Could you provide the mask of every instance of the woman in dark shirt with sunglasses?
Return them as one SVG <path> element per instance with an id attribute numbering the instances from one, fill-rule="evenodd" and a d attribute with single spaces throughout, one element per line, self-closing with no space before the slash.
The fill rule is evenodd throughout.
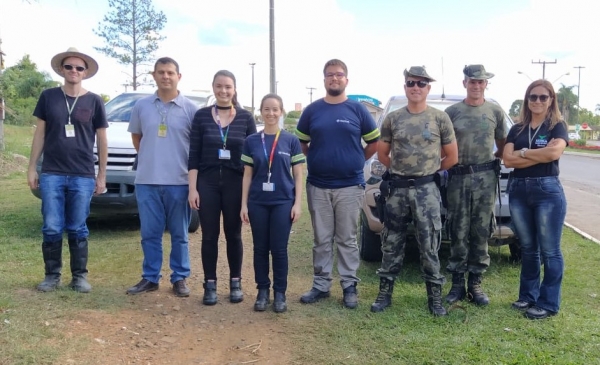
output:
<path id="1" fill-rule="evenodd" d="M 558 313 L 560 306 L 561 285 L 563 276 L 564 263 L 560 245 L 567 204 L 562 186 L 559 180 L 559 159 L 568 142 L 567 127 L 560 114 L 555 92 L 551 83 L 545 80 L 537 80 L 530 84 L 526 91 L 520 117 L 521 122 L 513 126 L 508 135 L 503 155 L 505 166 L 514 168 L 508 186 L 510 210 L 514 227 L 521 243 L 522 257 L 519 297 L 511 306 L 515 309 L 525 311 L 525 316 L 530 319 L 543 319 Z M 544 267 L 543 279 L 540 284 L 541 267 L 542 263 Z"/>

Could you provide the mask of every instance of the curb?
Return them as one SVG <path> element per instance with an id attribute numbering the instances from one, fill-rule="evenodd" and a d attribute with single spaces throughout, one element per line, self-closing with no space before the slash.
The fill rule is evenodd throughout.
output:
<path id="1" fill-rule="evenodd" d="M 587 153 L 583 152 L 579 152 L 569 151 L 566 150 L 562 153 L 566 155 L 571 155 L 587 157 L 595 159 L 600 159 L 600 154 Z"/>
<path id="2" fill-rule="evenodd" d="M 569 228 L 570 228 L 583 237 L 600 245 L 600 240 L 597 239 L 588 234 L 576 227 L 565 221 L 564 224 L 566 226 Z"/>

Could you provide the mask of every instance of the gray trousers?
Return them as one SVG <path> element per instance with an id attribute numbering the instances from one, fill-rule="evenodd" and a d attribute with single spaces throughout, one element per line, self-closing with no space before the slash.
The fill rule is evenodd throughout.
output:
<path id="1" fill-rule="evenodd" d="M 361 281 L 356 275 L 360 262 L 359 251 L 356 238 L 358 218 L 364 197 L 364 188 L 360 186 L 354 186 L 336 189 L 321 189 L 307 183 L 307 194 L 308 206 L 314 231 L 313 254 L 314 282 L 313 287 L 322 291 L 329 291 L 331 286 L 334 256 L 333 249 L 333 243 L 337 245 L 338 270 L 342 289 Z"/>

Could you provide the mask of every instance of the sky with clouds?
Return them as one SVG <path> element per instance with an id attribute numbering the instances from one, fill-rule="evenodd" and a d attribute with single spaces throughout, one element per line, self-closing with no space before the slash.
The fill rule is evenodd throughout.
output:
<path id="1" fill-rule="evenodd" d="M 579 72 L 574 66 L 581 66 L 581 106 L 593 111 L 600 102 L 600 52 L 594 41 L 598 33 L 596 3 L 585 0 L 368 0 L 275 0 L 275 39 L 277 92 L 283 97 L 286 109 L 291 110 L 295 103 L 309 104 L 309 87 L 314 87 L 313 100 L 324 95 L 322 68 L 327 59 L 338 58 L 346 62 L 349 69 L 347 93 L 368 95 L 384 102 L 392 95 L 402 94 L 403 70 L 413 65 L 425 65 L 430 75 L 438 80 L 432 87 L 431 93 L 464 94 L 462 68 L 467 64 L 480 63 L 497 76 L 490 80 L 487 96 L 496 99 L 507 110 L 515 99 L 521 99 L 531 79 L 542 78 L 542 65 L 531 62 L 544 61 L 557 62 L 546 64 L 545 75 L 558 88 L 563 84 L 577 88 Z M 209 90 L 214 72 L 226 68 L 236 74 L 239 99 L 245 105 L 251 105 L 251 63 L 255 63 L 255 105 L 269 90 L 269 0 L 153 0 L 155 9 L 163 11 L 169 20 L 162 34 L 166 36 L 155 56 L 170 56 L 180 63 L 182 79 L 179 85 L 182 91 Z M 7 67 L 13 65 L 26 54 L 57 81 L 62 79 L 51 70 L 50 61 L 53 55 L 74 46 L 96 58 L 100 66 L 99 74 L 84 83 L 87 89 L 113 97 L 124 91 L 122 84 L 129 82 L 130 69 L 92 49 L 103 45 L 103 40 L 92 32 L 109 10 L 108 0 L 0 0 L 0 34 Z"/>

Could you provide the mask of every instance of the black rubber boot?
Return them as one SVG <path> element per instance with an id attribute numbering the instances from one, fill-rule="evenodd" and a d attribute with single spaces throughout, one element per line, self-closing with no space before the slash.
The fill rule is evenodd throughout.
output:
<path id="1" fill-rule="evenodd" d="M 481 287 L 482 278 L 482 274 L 476 274 L 469 272 L 468 283 L 467 296 L 469 301 L 473 302 L 477 305 L 484 306 L 489 304 L 489 299 L 487 295 L 483 291 Z"/>
<path id="2" fill-rule="evenodd" d="M 255 304 L 254 305 L 254 310 L 257 311 L 265 311 L 267 308 L 270 301 L 270 290 L 268 289 L 258 289 L 258 292 Z"/>
<path id="3" fill-rule="evenodd" d="M 241 279 L 231 279 L 230 282 L 230 302 L 233 303 L 238 303 L 243 301 L 243 294 L 241 286 Z"/>
<path id="4" fill-rule="evenodd" d="M 426 282 L 427 295 L 428 299 L 428 307 L 430 312 L 435 316 L 446 316 L 448 311 L 443 307 L 442 302 L 441 285 L 429 282 Z"/>
<path id="5" fill-rule="evenodd" d="M 87 280 L 87 276 L 88 272 L 87 268 L 88 256 L 88 242 L 86 238 L 80 239 L 69 239 L 70 263 L 72 275 L 72 280 L 69 286 L 74 290 L 81 293 L 88 293 L 91 291 L 92 287 Z"/>
<path id="6" fill-rule="evenodd" d="M 274 295 L 274 299 L 273 308 L 274 312 L 278 313 L 282 313 L 286 311 L 287 310 L 286 297 L 285 293 L 279 292 L 275 292 Z"/>
<path id="7" fill-rule="evenodd" d="M 446 302 L 450 304 L 460 301 L 464 299 L 466 295 L 465 282 L 465 277 L 464 273 L 452 273 L 452 286 L 449 292 L 445 298 Z"/>
<path id="8" fill-rule="evenodd" d="M 217 281 L 206 281 L 203 285 L 204 291 L 203 300 L 203 304 L 206 305 L 214 305 L 217 303 L 216 282 Z"/>
<path id="9" fill-rule="evenodd" d="M 55 242 L 42 242 L 42 250 L 45 267 L 45 277 L 42 283 L 37 286 L 38 291 L 47 292 L 57 289 L 60 284 L 61 271 L 62 267 L 62 240 Z"/>
<path id="10" fill-rule="evenodd" d="M 394 285 L 394 280 L 392 279 L 381 277 L 380 282 L 379 293 L 375 301 L 371 306 L 371 312 L 382 312 L 384 309 L 392 304 L 392 297 Z"/>

